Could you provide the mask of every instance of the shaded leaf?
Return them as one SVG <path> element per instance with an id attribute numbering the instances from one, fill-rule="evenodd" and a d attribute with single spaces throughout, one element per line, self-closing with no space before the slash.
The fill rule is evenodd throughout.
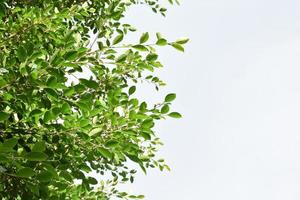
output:
<path id="1" fill-rule="evenodd" d="M 44 153 L 40 152 L 30 152 L 26 154 L 25 157 L 27 160 L 34 161 L 43 161 L 47 160 L 48 156 Z"/>
<path id="2" fill-rule="evenodd" d="M 17 171 L 16 176 L 24 178 L 28 178 L 34 176 L 35 174 L 34 170 L 28 167 L 25 167 Z"/>

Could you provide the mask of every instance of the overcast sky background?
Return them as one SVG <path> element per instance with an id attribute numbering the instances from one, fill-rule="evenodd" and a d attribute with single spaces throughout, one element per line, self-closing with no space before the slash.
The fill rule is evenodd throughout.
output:
<path id="1" fill-rule="evenodd" d="M 156 129 L 165 144 L 159 153 L 167 160 L 173 171 L 162 173 L 154 169 L 146 176 L 139 174 L 135 183 L 127 188 L 131 192 L 146 194 L 146 200 L 300 200 L 300 54 L 300 0 L 294 0 L 184 0 L 181 6 L 170 7 L 166 18 L 155 15 L 148 9 L 139 7 L 130 9 L 124 21 L 136 26 L 140 32 L 149 31 L 153 33 L 159 31 L 172 40 L 185 35 L 192 40 L 186 47 L 186 53 L 182 54 L 170 48 L 166 48 L 160 51 L 160 58 L 166 67 L 158 73 L 168 84 L 159 94 L 147 87 L 141 88 L 138 94 L 151 101 L 161 100 L 168 92 L 176 92 L 178 97 L 173 108 L 183 114 L 184 118 L 180 120 L 170 119 L 159 123 Z"/>

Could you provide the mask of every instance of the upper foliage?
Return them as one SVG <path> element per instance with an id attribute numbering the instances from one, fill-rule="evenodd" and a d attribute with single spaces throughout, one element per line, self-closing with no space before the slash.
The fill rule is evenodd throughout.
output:
<path id="1" fill-rule="evenodd" d="M 144 80 L 151 82 L 157 87 L 165 85 L 159 78 L 146 73 L 162 66 L 155 51 L 155 46 L 171 45 L 182 52 L 187 39 L 169 42 L 158 33 L 155 44 L 148 44 L 149 34 L 144 32 L 138 44 L 122 44 L 123 39 L 127 33 L 136 30 L 131 25 L 119 23 L 126 9 L 133 4 L 147 4 L 156 12 L 165 13 L 166 9 L 159 6 L 158 1 L 116 0 L 0 0 L 0 199 L 109 199 L 113 196 L 121 198 L 143 198 L 116 191 L 117 182 L 133 181 L 136 170 L 126 166 L 128 159 L 136 163 L 145 171 L 150 167 L 157 167 L 162 170 L 169 167 L 161 160 L 157 160 L 155 154 L 161 143 L 152 130 L 156 120 L 169 116 L 179 118 L 179 113 L 169 111 L 170 102 L 176 98 L 175 94 L 168 94 L 164 101 L 151 107 L 145 102 L 141 102 L 132 96 L 136 89 L 135 84 Z M 95 171 L 102 177 L 100 183 L 87 173 Z M 91 40 L 91 33 L 97 34 L 95 40 Z M 83 75 L 83 70 L 88 71 L 91 76 Z M 97 50 L 91 50 L 97 44 Z"/>

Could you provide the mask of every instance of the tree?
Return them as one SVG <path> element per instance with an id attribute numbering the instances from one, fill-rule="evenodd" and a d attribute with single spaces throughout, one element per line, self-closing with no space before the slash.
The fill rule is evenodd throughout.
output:
<path id="1" fill-rule="evenodd" d="M 168 169 L 167 165 L 156 157 L 156 152 L 161 143 L 153 129 L 155 122 L 168 116 L 175 118 L 182 117 L 178 112 L 169 112 L 171 101 L 175 100 L 176 94 L 168 94 L 162 102 L 151 106 L 133 96 L 137 84 L 142 81 L 152 82 L 157 89 L 165 84 L 151 72 L 162 66 L 155 51 L 156 46 L 172 46 L 180 51 L 184 50 L 183 45 L 189 40 L 181 39 L 170 43 L 157 32 L 154 44 L 148 42 L 150 33 L 144 33 L 136 44 L 126 44 L 122 42 L 127 33 L 136 31 L 134 27 L 120 22 L 127 8 L 135 4 L 145 4 L 151 7 L 153 11 L 165 15 L 166 9 L 156 0 L 0 0 L 0 166 L 0 199 L 109 199 L 113 197 L 138 199 L 144 197 L 131 195 L 117 190 L 118 182 L 133 182 L 136 170 L 128 167 L 128 160 L 134 161 L 144 172 L 148 168 Z M 102 176 L 100 181 L 89 175 L 92 170 Z M 82 71 L 89 71 L 90 77 L 84 76 Z M 93 40 L 92 34 L 96 35 Z"/>

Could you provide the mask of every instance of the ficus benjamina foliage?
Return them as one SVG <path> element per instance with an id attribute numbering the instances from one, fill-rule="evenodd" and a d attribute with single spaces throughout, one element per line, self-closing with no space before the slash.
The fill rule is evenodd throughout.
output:
<path id="1" fill-rule="evenodd" d="M 123 41 L 128 33 L 137 31 L 131 24 L 120 23 L 128 7 L 138 4 L 144 4 L 155 12 L 165 15 L 166 10 L 159 0 L 0 0 L 0 198 L 4 200 L 17 199 L 33 200 L 38 199 L 98 199 L 102 200 L 115 198 L 124 199 L 142 199 L 144 195 L 133 195 L 118 190 L 118 183 L 133 182 L 138 168 L 145 172 L 150 168 L 169 169 L 162 159 L 157 158 L 156 153 L 161 143 L 153 128 L 156 122 L 167 117 L 180 118 L 180 113 L 171 111 L 170 104 L 176 97 L 174 93 L 169 94 L 157 104 L 149 105 L 135 96 L 138 83 L 149 82 L 158 90 L 165 83 L 154 75 L 153 71 L 162 67 L 155 49 L 161 46 L 170 46 L 180 51 L 184 51 L 184 45 L 189 39 L 183 38 L 170 42 L 157 32 L 152 38 L 148 32 L 138 35 L 137 43 L 128 44 Z M 168 0 L 171 4 L 179 2 Z M 131 163 L 136 163 L 136 169 Z"/>

